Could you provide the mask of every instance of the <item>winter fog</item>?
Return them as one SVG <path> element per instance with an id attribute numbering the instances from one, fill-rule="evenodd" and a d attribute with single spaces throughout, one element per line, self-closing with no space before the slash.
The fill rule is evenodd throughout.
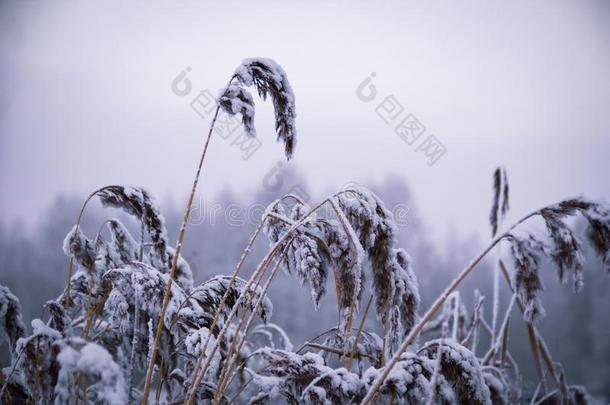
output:
<path id="1" fill-rule="evenodd" d="M 0 401 L 51 403 L 73 398 L 103 403 L 166 403 L 301 403 L 529 403 L 532 398 L 579 403 L 573 386 L 585 386 L 593 401 L 610 401 L 610 278 L 610 191 L 607 178 L 610 171 L 610 4 L 603 1 L 561 2 L 315 2 L 92 2 L 0 1 L 0 322 Z M 249 281 L 276 241 L 285 259 L 271 256 L 269 270 L 280 269 L 264 295 L 264 278 L 256 290 L 236 289 L 259 300 L 262 308 L 243 307 L 233 320 L 219 299 L 263 217 L 273 214 L 247 252 L 239 277 Z M 423 357 L 416 389 L 403 381 L 414 365 L 401 358 L 400 345 L 447 286 L 502 233 L 531 212 L 536 215 L 522 223 L 482 259 L 425 326 L 403 355 Z M 45 340 L 58 356 L 48 381 L 29 381 L 26 336 Z M 172 262 L 195 173 L 212 123 L 214 127 L 193 199 L 178 261 Z M 289 383 L 277 363 L 312 361 L 304 385 Z M 472 378 L 465 383 L 444 374 L 443 350 L 458 358 Z M 177 304 L 170 300 L 168 322 L 159 322 L 166 282 L 176 268 L 185 278 L 175 277 Z M 19 298 L 25 335 L 10 332 L 11 296 Z M 230 334 L 239 337 L 241 312 L 255 319 L 251 330 L 243 325 L 244 349 L 232 353 Z M 87 196 L 107 185 L 134 185 L 94 196 L 74 229 Z M 281 239 L 299 221 L 305 222 L 293 245 L 284 246 Z M 261 336 L 270 339 L 255 367 L 247 357 L 260 346 Z M 306 222 L 305 212 L 333 194 L 335 198 Z M 533 360 L 531 338 L 540 335 L 539 364 Z M 117 246 L 123 232 L 133 235 L 133 247 Z M 308 346 L 316 336 L 334 327 L 335 335 Z M 147 268 L 149 280 L 129 267 L 136 263 Z M 150 286 L 157 281 L 158 297 L 135 285 Z M 213 279 L 216 297 L 204 288 Z M 126 340 L 105 341 L 112 332 Z M 219 353 L 206 353 L 207 339 Z M 509 284 L 499 269 L 506 264 Z M 278 329 L 268 330 L 267 315 Z M 273 314 L 263 313 L 269 299 Z M 223 320 L 211 324 L 217 310 Z M 57 327 L 61 317 L 71 328 Z M 396 367 L 384 377 L 395 356 Z M 358 203 L 343 197 L 356 193 Z"/>

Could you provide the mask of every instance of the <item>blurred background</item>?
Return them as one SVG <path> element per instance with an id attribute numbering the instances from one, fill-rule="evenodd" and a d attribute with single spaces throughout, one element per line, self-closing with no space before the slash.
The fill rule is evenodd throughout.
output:
<path id="1" fill-rule="evenodd" d="M 272 57 L 286 70 L 296 96 L 298 140 L 294 159 L 287 163 L 275 140 L 271 102 L 257 101 L 256 126 L 260 144 L 244 143 L 240 129 L 227 128 L 213 137 L 188 230 L 184 253 L 198 282 L 232 271 L 265 206 L 287 192 L 296 192 L 312 203 L 345 187 L 364 186 L 373 189 L 396 215 L 402 244 L 413 258 L 425 308 L 490 239 L 491 174 L 498 164 L 507 167 L 512 200 L 507 225 L 538 207 L 578 194 L 608 203 L 610 72 L 610 3 L 599 1 L 565 2 L 456 3 L 384 2 L 199 2 L 54 2 L 1 0 L 0 5 L 0 281 L 20 297 L 27 319 L 45 316 L 41 305 L 59 295 L 65 283 L 67 260 L 60 249 L 64 238 L 74 223 L 85 196 L 105 184 L 140 184 L 156 195 L 174 239 L 210 119 L 208 104 L 244 57 Z M 574 296 L 569 285 L 560 285 L 552 267 L 544 270 L 546 317 L 539 326 L 556 360 L 564 364 L 570 384 L 584 384 L 600 399 L 610 400 L 610 314 L 610 281 L 597 260 L 589 251 L 583 292 Z M 283 275 L 270 292 L 276 307 L 274 322 L 285 328 L 296 345 L 337 323 L 332 293 L 316 313 L 306 287 Z M 532 387 L 535 376 L 524 325 L 514 313 L 510 349 L 521 365 L 525 385 Z M 470 309 L 475 286 L 489 298 L 485 316 L 490 317 L 492 260 L 484 263 L 460 290 Z M 121 215 L 94 206 L 86 212 L 85 229 L 93 234 L 105 217 Z M 267 243 L 258 241 L 251 266 L 264 255 Z"/>

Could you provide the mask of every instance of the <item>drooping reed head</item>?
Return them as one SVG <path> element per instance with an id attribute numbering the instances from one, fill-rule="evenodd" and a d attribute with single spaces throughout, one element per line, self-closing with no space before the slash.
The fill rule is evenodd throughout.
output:
<path id="1" fill-rule="evenodd" d="M 254 86 L 261 98 L 265 99 L 270 96 L 274 106 L 276 131 L 278 140 L 283 142 L 287 159 L 292 159 L 296 142 L 296 131 L 295 120 L 296 116 L 295 99 L 293 92 L 285 72 L 275 61 L 265 58 L 251 58 L 244 60 L 236 70 L 228 86 L 220 92 L 218 102 L 223 111 L 231 115 L 241 114 L 244 127 L 248 135 L 255 136 L 256 132 L 253 124 L 255 111 L 253 98 L 246 87 Z"/>

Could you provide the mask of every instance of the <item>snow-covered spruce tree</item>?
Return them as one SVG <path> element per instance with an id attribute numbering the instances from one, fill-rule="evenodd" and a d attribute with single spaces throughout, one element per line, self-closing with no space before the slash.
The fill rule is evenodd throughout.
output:
<path id="1" fill-rule="evenodd" d="M 542 285 L 538 274 L 541 261 L 547 258 L 557 266 L 560 280 L 571 274 L 576 291 L 583 285 L 583 242 L 565 219 L 580 213 L 588 225 L 584 234 L 607 270 L 610 266 L 610 210 L 605 206 L 579 197 L 539 209 L 503 231 L 499 220 L 508 210 L 508 188 L 505 171 L 497 185 L 491 224 L 495 237 L 486 250 L 462 271 L 428 311 L 420 316 L 418 283 L 408 255 L 400 246 L 393 218 L 378 196 L 365 189 L 342 191 L 311 207 L 294 195 L 283 196 L 268 207 L 231 275 L 219 268 L 219 275 L 195 286 L 190 268 L 180 253 L 193 194 L 191 194 L 175 248 L 169 246 L 165 222 L 153 196 L 143 188 L 115 185 L 102 188 L 89 195 L 63 245 L 70 262 L 67 286 L 57 299 L 47 302 L 48 321 L 32 320 L 30 335 L 21 321 L 19 300 L 5 287 L 0 286 L 0 323 L 12 360 L 0 375 L 0 402 L 5 403 L 196 403 L 285 403 L 338 404 L 355 403 L 502 404 L 530 400 L 521 394 L 519 369 L 509 351 L 508 328 L 512 308 L 521 309 L 531 340 L 535 363 L 542 372 L 533 403 L 587 403 L 591 400 L 583 387 L 569 386 L 561 366 L 554 362 L 534 322 L 545 314 L 539 295 Z M 247 133 L 254 137 L 254 100 L 247 88 L 253 86 L 263 98 L 270 94 L 274 104 L 278 139 L 284 143 L 286 155 L 291 158 L 296 140 L 294 98 L 283 69 L 268 59 L 246 59 L 220 93 L 217 113 L 240 114 Z M 310 287 L 314 310 L 333 288 L 337 299 L 337 326 L 318 334 L 295 351 L 288 335 L 270 321 L 274 309 L 266 292 L 280 268 Z M 508 244 L 512 266 L 499 265 L 513 295 L 496 332 L 486 321 L 484 307 L 485 298 L 476 290 L 470 314 L 456 287 L 499 242 Z M 112 218 L 101 223 L 96 234 L 86 236 L 79 224 L 89 201 L 96 197 L 106 206 L 122 209 L 140 222 L 134 229 Z M 245 277 L 244 263 L 261 232 L 271 241 L 270 250 Z M 519 225 L 533 217 L 543 218 L 546 234 L 527 234 Z M 498 336 L 487 351 L 479 344 L 481 332 Z M 363 322 L 374 305 L 378 326 L 370 331 Z M 208 137 L 191 192 L 195 191 L 207 147 Z M 545 374 L 556 386 L 547 385 Z"/>

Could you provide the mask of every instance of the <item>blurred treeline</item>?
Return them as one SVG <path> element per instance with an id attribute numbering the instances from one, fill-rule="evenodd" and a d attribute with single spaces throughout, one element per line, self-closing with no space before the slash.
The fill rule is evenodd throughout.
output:
<path id="1" fill-rule="evenodd" d="M 545 290 L 543 304 L 548 311 L 539 328 L 549 347 L 555 361 L 560 361 L 566 370 L 569 384 L 585 384 L 591 393 L 607 402 L 610 397 L 610 281 L 601 269 L 598 259 L 588 251 L 584 290 L 579 294 L 573 294 L 569 284 L 560 285 L 552 268 L 544 269 Z M 57 197 L 40 218 L 33 230 L 27 230 L 19 223 L 0 223 L 0 284 L 6 285 L 20 298 L 26 325 L 33 318 L 47 318 L 43 307 L 46 301 L 56 298 L 65 286 L 68 262 L 61 249 L 64 238 L 73 225 L 85 196 Z M 183 255 L 191 266 L 197 284 L 217 274 L 230 274 L 255 228 L 252 218 L 259 219 L 262 208 L 287 191 L 298 192 L 313 203 L 322 196 L 310 196 L 305 180 L 292 170 L 275 174 L 281 181 L 263 182 L 256 190 L 245 195 L 228 190 L 206 201 L 207 208 L 196 203 L 192 223 L 188 229 Z M 433 246 L 427 235 L 426 218 L 419 218 L 415 196 L 403 180 L 391 177 L 379 184 L 365 184 L 379 195 L 388 208 L 399 207 L 404 216 L 399 223 L 399 241 L 412 257 L 422 296 L 421 314 L 451 280 L 482 248 L 486 241 L 474 238 L 460 239 L 452 235 L 440 246 Z M 273 283 L 270 295 L 275 307 L 272 321 L 284 328 L 297 348 L 305 341 L 334 326 L 337 321 L 333 290 L 330 285 L 319 311 L 314 311 L 307 286 L 300 287 L 296 280 L 283 274 Z M 537 381 L 524 325 L 516 309 L 511 318 L 510 351 L 520 365 L 524 386 L 533 390 Z M 493 255 L 459 289 L 469 311 L 472 307 L 474 287 L 486 295 L 485 318 L 491 323 L 491 294 Z M 104 219 L 117 216 L 137 233 L 137 226 L 133 219 L 115 211 L 93 204 L 87 210 L 83 225 L 86 234 L 93 238 Z M 171 246 L 175 240 L 183 208 L 157 197 L 166 219 Z M 269 246 L 263 235 L 255 246 L 245 269 L 248 277 Z M 0 367 L 6 367 L 8 362 L 7 345 L 0 345 Z M 375 315 L 370 313 L 365 327 L 375 328 Z M 510 297 L 507 289 L 503 287 L 503 308 Z M 510 258 L 505 258 L 506 263 L 510 266 Z"/>

